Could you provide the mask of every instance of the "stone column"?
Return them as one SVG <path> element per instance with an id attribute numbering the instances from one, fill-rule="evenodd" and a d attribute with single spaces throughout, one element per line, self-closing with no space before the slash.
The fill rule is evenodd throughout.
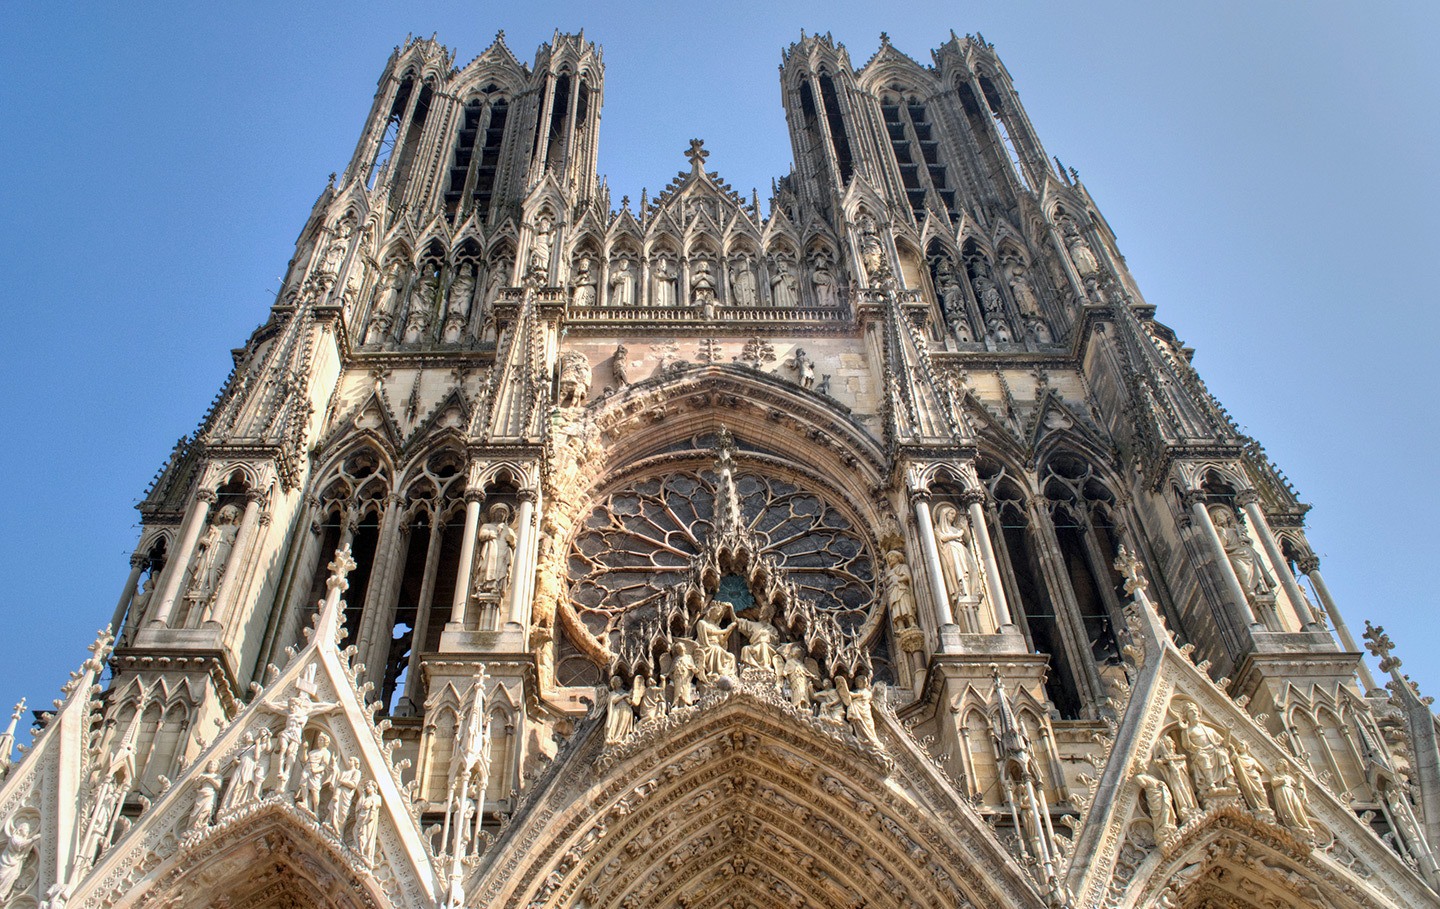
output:
<path id="1" fill-rule="evenodd" d="M 396 563 L 404 557 L 399 509 L 401 497 L 392 493 L 386 497 L 378 528 L 376 548 L 358 628 L 353 629 L 353 636 L 357 643 L 358 662 L 363 663 L 372 682 L 382 678 L 388 654 L 377 654 L 382 642 L 387 648 L 390 641 L 390 628 L 381 629 L 391 612 L 393 580 L 398 573 Z"/>
<path id="2" fill-rule="evenodd" d="M 215 490 L 203 489 L 196 494 L 196 501 L 182 530 L 180 544 L 176 546 L 170 559 L 170 565 L 154 616 L 151 624 L 166 625 L 169 621 L 197 543 L 217 496 Z"/>
<path id="3" fill-rule="evenodd" d="M 420 706 L 416 699 L 421 690 L 420 671 L 420 656 L 429 635 L 434 590 L 438 571 L 441 540 L 442 519 L 438 510 L 431 521 L 430 535 L 418 604 L 404 695 L 416 706 Z"/>
<path id="4" fill-rule="evenodd" d="M 1259 625 L 1245 592 L 1234 572 L 1202 495 L 1193 492 L 1186 497 L 1198 528 L 1210 547 L 1223 586 L 1239 611 L 1239 616 L 1249 627 L 1253 628 Z"/>
<path id="5" fill-rule="evenodd" d="M 458 630 L 465 627 L 467 605 L 470 587 L 472 566 L 475 546 L 484 495 L 480 490 L 467 490 L 465 494 L 466 506 L 466 515 L 452 606 L 450 622 Z"/>
<path id="6" fill-rule="evenodd" d="M 508 624 L 516 626 L 522 633 L 528 628 L 531 599 L 529 589 L 535 570 L 535 506 L 538 495 L 534 489 L 520 490 L 517 524 L 517 541 L 510 568 Z"/>
<path id="7" fill-rule="evenodd" d="M 932 597 L 935 601 L 937 632 L 940 652 L 948 652 L 947 638 L 958 634 L 949 603 L 949 594 L 945 587 L 930 509 L 928 490 L 913 492 L 915 516 Z"/>
<path id="8" fill-rule="evenodd" d="M 263 496 L 259 491 L 251 489 L 246 491 L 246 505 L 232 546 L 223 569 L 220 587 L 213 598 L 203 621 L 210 621 L 222 617 L 239 582 L 237 576 L 241 574 Z"/>
<path id="9" fill-rule="evenodd" d="M 1282 553 L 1259 503 L 1259 495 L 1253 490 L 1242 490 L 1235 498 L 1242 507 L 1266 554 L 1295 610 L 1303 631 L 1323 631 L 1319 626 Z"/>
<path id="10" fill-rule="evenodd" d="M 1322 606 L 1328 615 L 1346 651 L 1363 653 L 1363 649 L 1358 646 L 1335 603 L 1319 570 L 1319 558 L 1312 553 L 1308 553 L 1297 560 L 1297 566 L 1308 578 L 1313 586 Z M 1368 667 L 1362 658 L 1359 664 L 1358 673 L 1367 693 L 1379 689 Z"/>
<path id="11" fill-rule="evenodd" d="M 136 553 L 130 557 L 131 570 L 128 575 L 115 609 L 109 626 L 114 637 L 118 640 L 122 634 L 126 613 L 134 599 L 137 589 L 140 575 L 143 571 L 148 560 L 146 556 Z"/>
<path id="12" fill-rule="evenodd" d="M 971 532 L 979 547 L 987 592 L 996 616 L 997 633 L 1015 629 L 1005 594 L 994 548 L 989 535 L 989 528 L 982 505 L 984 494 L 978 490 L 968 490 L 963 497 L 971 526 Z"/>

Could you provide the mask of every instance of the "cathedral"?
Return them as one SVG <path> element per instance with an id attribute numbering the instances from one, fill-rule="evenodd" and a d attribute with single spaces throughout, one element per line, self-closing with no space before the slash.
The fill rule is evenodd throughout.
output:
<path id="1" fill-rule="evenodd" d="M 1382 628 L 1349 629 L 1305 537 L 1306 504 L 1196 375 L 1188 350 L 1145 300 L 1086 186 L 1045 152 L 992 45 L 953 33 L 922 63 L 882 39 L 864 61 L 824 34 L 786 47 L 779 75 L 794 159 L 764 203 L 727 185 L 700 138 L 674 153 L 679 170 L 657 194 L 614 200 L 596 168 L 605 68 L 595 43 L 559 32 L 523 63 L 501 37 L 468 64 L 434 40 L 407 40 L 386 62 L 352 158 L 306 216 L 278 295 L 195 432 L 180 442 L 143 497 L 141 531 L 111 620 L 52 707 L 36 712 L 33 745 L 12 756 L 23 703 L 0 738 L 0 909 L 944 909 L 1368 909 L 1440 905 L 1440 739 L 1434 714 L 1401 672 Z M 1362 646 L 1381 658 L 1378 681 L 1362 662 Z"/>

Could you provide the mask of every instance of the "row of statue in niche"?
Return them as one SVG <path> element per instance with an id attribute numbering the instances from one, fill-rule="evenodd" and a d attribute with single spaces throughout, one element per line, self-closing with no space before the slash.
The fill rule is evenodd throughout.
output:
<path id="1" fill-rule="evenodd" d="M 762 258 L 745 249 L 727 257 L 700 255 L 686 259 L 664 250 L 652 254 L 648 259 L 635 252 L 622 250 L 613 253 L 607 261 L 596 254 L 581 252 L 572 267 L 573 303 L 578 309 L 601 306 L 692 309 L 712 318 L 715 307 L 792 309 L 809 306 L 831 309 L 840 307 L 840 282 L 833 256 L 822 248 L 813 252 L 803 263 L 784 250 Z"/>
<path id="2" fill-rule="evenodd" d="M 960 343 L 985 342 L 995 345 L 1030 342 L 1037 345 L 1055 344 L 1054 334 L 1041 308 L 1040 300 L 1023 261 L 1012 256 L 1002 263 L 1003 273 L 998 279 L 988 260 L 978 256 L 967 257 L 960 269 L 948 255 L 931 259 L 931 271 L 937 301 L 949 333 Z M 1008 289 L 1008 301 L 1000 288 L 1001 279 Z"/>
<path id="3" fill-rule="evenodd" d="M 444 271 L 438 263 L 424 266 L 419 274 L 412 274 L 400 266 L 393 264 L 375 290 L 375 302 L 363 339 L 364 346 L 412 345 L 438 341 L 444 344 L 460 344 L 474 339 L 493 342 L 495 330 L 492 315 L 495 303 L 503 287 L 507 286 L 513 268 L 510 259 L 498 258 L 483 266 L 484 278 L 482 283 L 482 265 L 474 260 L 459 263 L 447 287 Z"/>

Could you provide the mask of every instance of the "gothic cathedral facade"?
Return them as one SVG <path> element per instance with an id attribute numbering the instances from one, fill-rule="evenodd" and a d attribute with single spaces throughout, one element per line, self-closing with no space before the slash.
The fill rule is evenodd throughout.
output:
<path id="1" fill-rule="evenodd" d="M 408 40 L 387 62 L 353 158 L 309 212 L 279 294 L 197 431 L 178 446 L 140 505 L 144 524 L 114 619 L 16 761 L 13 720 L 0 743 L 0 907 L 657 909 L 1440 906 L 1440 759 L 1434 715 L 1400 674 L 1381 628 L 1364 632 L 1391 680 L 1377 686 L 1321 576 L 1294 489 L 1204 387 L 1183 345 L 1143 298 L 1089 192 L 1045 153 L 992 46 L 952 33 L 924 65 L 882 42 L 860 67 L 828 36 L 804 36 L 784 52 L 780 75 L 795 163 L 763 206 L 732 191 L 694 140 L 676 177 L 657 195 L 614 201 L 596 169 L 605 67 L 584 35 L 556 34 L 526 65 L 499 39 L 465 66 L 434 40 Z"/>

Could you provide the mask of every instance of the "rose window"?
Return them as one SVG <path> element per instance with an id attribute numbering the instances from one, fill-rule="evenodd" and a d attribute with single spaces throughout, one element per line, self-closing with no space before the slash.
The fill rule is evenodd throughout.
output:
<path id="1" fill-rule="evenodd" d="M 667 589 L 683 582 L 711 532 L 716 498 L 715 474 L 708 469 L 692 468 L 631 482 L 601 498 L 577 532 L 569 560 L 570 598 L 587 630 L 601 640 L 619 627 L 621 616 L 655 608 Z M 843 631 L 854 635 L 864 622 L 875 598 L 875 573 L 871 547 L 847 515 L 824 498 L 789 481 L 745 471 L 742 466 L 734 478 L 743 524 L 758 551 L 798 587 L 801 598 L 834 616 Z"/>

